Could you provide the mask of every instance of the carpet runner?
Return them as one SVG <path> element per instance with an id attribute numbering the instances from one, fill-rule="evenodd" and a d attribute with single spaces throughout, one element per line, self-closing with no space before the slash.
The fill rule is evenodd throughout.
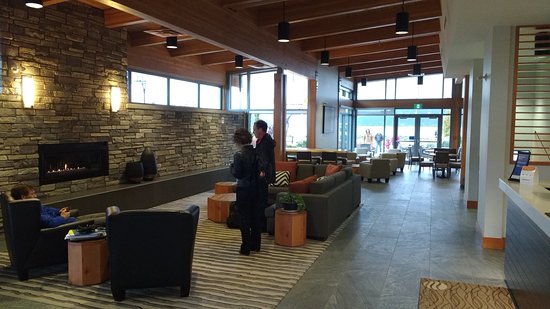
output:
<path id="1" fill-rule="evenodd" d="M 464 308 L 472 309 L 476 308 L 491 309 L 515 309 L 511 296 L 507 288 L 503 287 L 481 285 L 450 281 L 422 278 L 420 284 L 419 309 L 449 309 Z"/>
<path id="2" fill-rule="evenodd" d="M 127 290 L 127 297 L 123 302 L 115 303 L 111 295 L 109 281 L 101 284 L 85 287 L 72 286 L 67 283 L 67 264 L 35 269 L 30 270 L 30 280 L 22 282 L 18 280 L 14 271 L 10 267 L 8 252 L 0 252 L 0 295 L 8 296 L 54 306 L 69 308 L 159 308 L 274 308 L 290 290 L 358 211 L 356 210 L 325 242 L 308 239 L 303 247 L 283 247 L 274 244 L 273 236 L 262 234 L 262 251 L 246 256 L 239 255 L 240 233 L 238 229 L 228 229 L 225 224 L 215 223 L 206 219 L 206 205 L 201 205 L 201 216 L 197 232 L 193 264 L 193 270 L 190 296 L 185 298 L 179 297 L 179 287 L 174 287 Z M 183 207 L 183 205 L 169 204 L 160 208 L 173 209 Z"/>

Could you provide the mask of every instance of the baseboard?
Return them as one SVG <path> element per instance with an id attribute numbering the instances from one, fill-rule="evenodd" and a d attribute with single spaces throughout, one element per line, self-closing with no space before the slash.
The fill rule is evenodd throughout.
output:
<path id="1" fill-rule="evenodd" d="M 482 247 L 485 249 L 489 249 L 504 250 L 505 248 L 505 238 L 499 238 L 483 237 L 482 243 Z"/>
<path id="2" fill-rule="evenodd" d="M 478 201 L 467 201 L 467 209 L 477 209 L 478 207 Z"/>

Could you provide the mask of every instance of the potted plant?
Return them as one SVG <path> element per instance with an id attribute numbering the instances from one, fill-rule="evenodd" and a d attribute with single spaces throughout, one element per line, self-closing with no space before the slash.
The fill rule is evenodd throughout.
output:
<path id="1" fill-rule="evenodd" d="M 280 196 L 279 200 L 282 205 L 284 210 L 289 211 L 303 211 L 307 208 L 306 207 L 304 200 L 302 196 L 294 193 L 282 193 L 284 194 L 280 194 Z"/>

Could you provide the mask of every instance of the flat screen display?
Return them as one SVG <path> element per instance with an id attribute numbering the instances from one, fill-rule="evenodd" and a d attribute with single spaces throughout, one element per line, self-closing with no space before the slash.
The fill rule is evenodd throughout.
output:
<path id="1" fill-rule="evenodd" d="M 517 152 L 517 156 L 515 165 L 513 170 L 509 178 L 509 180 L 518 181 L 520 180 L 520 175 L 523 167 L 528 165 L 529 164 L 530 156 L 530 151 L 526 150 L 518 150 Z"/>

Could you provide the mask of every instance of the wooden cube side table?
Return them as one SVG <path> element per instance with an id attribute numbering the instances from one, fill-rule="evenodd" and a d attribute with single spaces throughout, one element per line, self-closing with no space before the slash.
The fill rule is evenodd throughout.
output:
<path id="1" fill-rule="evenodd" d="M 229 207 L 231 203 L 236 201 L 236 193 L 226 193 L 222 194 L 216 194 L 212 196 L 207 198 L 207 215 L 208 219 L 214 222 L 221 223 L 225 223 L 229 214 Z"/>
<path id="2" fill-rule="evenodd" d="M 235 193 L 236 191 L 236 182 L 218 182 L 216 183 L 215 184 L 215 188 L 214 190 L 215 194 L 231 193 Z"/>
<path id="3" fill-rule="evenodd" d="M 108 255 L 109 257 L 106 237 L 102 239 L 79 241 L 68 241 L 68 280 L 69 284 L 81 286 L 87 285 L 98 284 L 107 280 L 109 276 Z"/>
<path id="4" fill-rule="evenodd" d="M 295 212 L 289 212 L 278 209 L 275 213 L 275 243 L 279 245 L 292 247 L 304 245 L 306 240 L 307 222 L 307 211 Z"/>

